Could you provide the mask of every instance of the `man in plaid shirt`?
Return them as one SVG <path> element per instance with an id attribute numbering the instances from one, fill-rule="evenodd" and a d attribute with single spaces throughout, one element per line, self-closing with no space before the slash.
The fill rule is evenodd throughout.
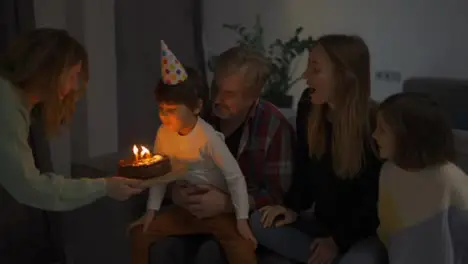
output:
<path id="1" fill-rule="evenodd" d="M 281 203 L 284 194 L 288 187 L 291 180 L 292 168 L 292 146 L 294 135 L 293 129 L 286 119 L 277 108 L 267 101 L 258 100 L 252 105 L 244 122 L 234 131 L 226 136 L 226 143 L 231 151 L 235 155 L 240 167 L 246 178 L 250 198 L 251 209 L 258 209 L 266 205 Z M 208 120 L 218 131 L 223 131 L 221 125 L 222 121 L 218 116 L 214 115 Z"/>
<path id="2" fill-rule="evenodd" d="M 282 202 L 283 196 L 290 186 L 293 168 L 293 148 L 295 134 L 291 125 L 279 110 L 269 102 L 259 99 L 262 89 L 265 84 L 269 74 L 269 66 L 267 60 L 260 54 L 250 49 L 238 46 L 230 49 L 221 54 L 216 62 L 215 81 L 213 87 L 213 107 L 205 119 L 225 135 L 226 144 L 238 162 L 246 178 L 248 188 L 251 211 L 270 204 L 278 204 Z M 205 236 L 191 236 L 167 238 L 157 243 L 154 248 L 152 258 L 157 263 L 173 264 L 194 263 L 225 263 L 221 249 L 216 240 Z M 187 209 L 200 218 L 209 217 L 225 212 L 233 212 L 232 204 L 228 195 L 211 186 L 199 187 L 174 185 L 172 189 L 172 199 L 174 203 Z"/>

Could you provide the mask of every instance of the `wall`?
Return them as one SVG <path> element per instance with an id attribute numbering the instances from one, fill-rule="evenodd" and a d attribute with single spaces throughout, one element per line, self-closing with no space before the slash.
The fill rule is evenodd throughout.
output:
<path id="1" fill-rule="evenodd" d="M 85 45 L 87 49 L 89 57 L 90 77 L 89 87 L 86 97 L 88 108 L 88 133 L 89 137 L 88 144 L 90 157 L 96 157 L 117 151 L 118 130 L 117 121 L 117 87 L 116 66 L 114 8 L 114 0 L 84 0 L 83 17 L 85 37 Z"/>
<path id="2" fill-rule="evenodd" d="M 66 29 L 86 47 L 89 53 L 90 79 L 87 92 L 78 105 L 72 126 L 64 128 L 60 137 L 51 140 L 51 153 L 55 171 L 69 176 L 72 162 L 77 162 L 117 151 L 117 102 L 116 79 L 116 67 L 114 25 L 114 1 L 104 0 L 89 0 L 79 1 L 69 0 L 65 1 L 61 0 L 35 0 L 35 6 L 36 26 Z"/>
<path id="3" fill-rule="evenodd" d="M 132 143 L 152 145 L 159 122 L 157 111 L 153 94 L 153 90 L 160 77 L 160 41 L 164 40 L 170 48 L 184 65 L 196 67 L 196 61 L 192 22 L 193 16 L 193 0 L 184 0 L 162 1 L 148 0 L 144 1 L 116 1 L 115 13 L 116 21 L 116 40 L 118 88 L 119 147 L 124 151 L 130 150 Z"/>
<path id="4" fill-rule="evenodd" d="M 247 26 L 253 25 L 257 13 L 261 14 L 265 31 L 266 42 L 269 43 L 276 38 L 287 38 L 299 24 L 304 27 L 304 34 L 316 37 L 329 33 L 340 33 L 357 34 L 363 37 L 370 48 L 372 59 L 372 71 L 392 70 L 401 72 L 402 79 L 415 76 L 426 76 L 460 78 L 468 78 L 468 54 L 466 50 L 468 43 L 468 35 L 464 34 L 468 19 L 466 12 L 468 8 L 468 0 L 449 0 L 445 1 L 435 0 L 395 0 L 391 1 L 377 0 L 346 1 L 338 0 L 259 0 L 255 1 L 245 0 L 232 1 L 226 0 L 204 0 L 204 42 L 207 56 L 218 53 L 230 47 L 235 41 L 235 36 L 220 26 L 224 23 L 241 23 Z M 372 97 L 380 100 L 391 94 L 401 91 L 401 83 L 390 83 L 373 80 Z M 297 99 L 306 84 L 300 83 L 290 92 Z M 300 58 L 296 75 L 304 70 L 306 58 Z"/>

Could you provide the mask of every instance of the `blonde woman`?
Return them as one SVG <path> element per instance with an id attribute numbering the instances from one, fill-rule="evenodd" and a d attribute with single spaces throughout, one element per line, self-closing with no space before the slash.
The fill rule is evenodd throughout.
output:
<path id="1" fill-rule="evenodd" d="M 368 263 L 368 259 L 379 259 L 370 253 L 361 252 L 364 244 L 358 243 L 374 235 L 379 223 L 377 209 L 379 171 L 382 163 L 375 154 L 373 141 L 371 136 L 373 115 L 370 100 L 370 67 L 368 47 L 360 37 L 345 35 L 327 35 L 318 39 L 317 43 L 309 52 L 308 66 L 303 76 L 309 86 L 308 93 L 304 93 L 298 109 L 297 124 L 298 144 L 296 170 L 291 188 L 286 197 L 284 205 L 268 206 L 262 208 L 251 217 L 252 229 L 260 244 L 293 261 L 313 264 L 350 263 L 346 260 Z M 299 213 L 314 206 L 313 217 L 307 218 Z"/>
<path id="2" fill-rule="evenodd" d="M 41 174 L 35 165 L 31 149 L 28 143 L 28 133 L 31 120 L 30 113 L 34 107 L 41 105 L 43 114 L 43 121 L 47 133 L 51 136 L 57 133 L 61 124 L 66 123 L 71 118 L 77 98 L 85 88 L 88 78 L 88 65 L 87 54 L 84 48 L 64 30 L 43 28 L 30 31 L 18 37 L 10 46 L 0 60 L 0 185 L 20 203 L 41 209 L 57 211 L 71 210 L 90 203 L 106 195 L 118 200 L 124 200 L 142 191 L 137 180 L 131 180 L 118 177 L 113 177 L 98 179 L 68 179 L 52 173 Z"/>

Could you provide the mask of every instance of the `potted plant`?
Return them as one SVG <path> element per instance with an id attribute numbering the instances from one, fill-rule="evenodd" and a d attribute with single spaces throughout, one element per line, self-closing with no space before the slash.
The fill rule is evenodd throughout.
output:
<path id="1" fill-rule="evenodd" d="M 246 45 L 255 49 L 264 54 L 271 64 L 271 73 L 263 90 L 262 97 L 271 102 L 280 108 L 292 108 L 293 97 L 288 94 L 289 90 L 302 78 L 294 76 L 293 64 L 296 58 L 311 47 L 315 42 L 311 37 L 301 38 L 302 27 L 296 28 L 293 36 L 286 40 L 277 39 L 266 48 L 264 44 L 264 33 L 259 14 L 257 15 L 255 23 L 251 30 L 247 30 L 246 27 L 240 24 L 224 24 L 223 27 L 236 33 L 239 37 L 237 45 Z M 212 56 L 208 62 L 209 71 L 213 71 L 217 56 Z"/>

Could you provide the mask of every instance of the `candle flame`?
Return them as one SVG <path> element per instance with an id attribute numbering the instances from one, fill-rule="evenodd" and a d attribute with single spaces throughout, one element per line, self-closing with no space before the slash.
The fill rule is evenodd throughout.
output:
<path id="1" fill-rule="evenodd" d="M 141 147 L 140 157 L 149 158 L 151 157 L 151 153 L 150 152 L 146 147 L 142 146 Z"/>
<path id="2" fill-rule="evenodd" d="M 140 161 L 144 159 L 150 159 L 152 156 L 151 152 L 146 147 L 142 146 L 133 145 L 133 152 L 135 159 L 135 161 Z"/>
<path id="3" fill-rule="evenodd" d="M 135 158 L 135 160 L 138 160 L 139 154 L 139 150 L 137 146 L 135 145 L 133 145 L 133 151 Z"/>

